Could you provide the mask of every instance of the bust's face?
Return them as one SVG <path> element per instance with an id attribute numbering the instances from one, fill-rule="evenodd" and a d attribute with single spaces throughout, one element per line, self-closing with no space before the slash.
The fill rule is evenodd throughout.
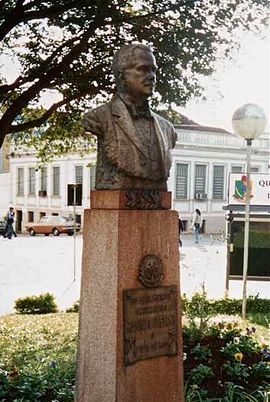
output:
<path id="1" fill-rule="evenodd" d="M 155 59 L 152 53 L 141 49 L 135 49 L 134 54 L 132 58 L 130 66 L 123 71 L 122 82 L 127 92 L 132 96 L 138 98 L 147 98 L 152 95 L 155 87 L 156 79 L 156 72 L 157 68 Z"/>

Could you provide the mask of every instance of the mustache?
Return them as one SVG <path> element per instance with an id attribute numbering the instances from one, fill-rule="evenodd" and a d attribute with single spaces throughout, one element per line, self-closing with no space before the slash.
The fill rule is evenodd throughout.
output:
<path id="1" fill-rule="evenodd" d="M 154 79 L 148 79 L 143 81 L 143 85 L 155 85 L 156 84 L 156 80 Z"/>

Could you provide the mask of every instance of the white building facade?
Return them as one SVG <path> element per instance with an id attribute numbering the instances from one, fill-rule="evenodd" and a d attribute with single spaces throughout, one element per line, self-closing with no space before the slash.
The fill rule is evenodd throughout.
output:
<path id="1" fill-rule="evenodd" d="M 230 172 L 238 173 L 245 172 L 246 164 L 246 142 L 236 135 L 228 132 L 222 129 L 201 126 L 196 125 L 184 125 L 177 128 L 178 134 L 178 139 L 177 144 L 173 151 L 173 162 L 168 187 L 172 194 L 172 208 L 178 211 L 181 218 L 187 231 L 190 230 L 191 220 L 193 214 L 196 208 L 200 209 L 204 223 L 204 231 L 208 233 L 218 233 L 225 230 L 225 217 L 223 206 L 227 203 L 228 197 L 228 178 Z M 253 142 L 252 148 L 251 171 L 261 173 L 269 173 L 269 135 L 265 134 Z"/>
<path id="2" fill-rule="evenodd" d="M 37 168 L 37 161 L 34 153 L 29 150 L 26 152 L 21 151 L 10 159 L 10 205 L 13 206 L 16 212 L 16 230 L 19 232 L 25 232 L 25 223 L 34 222 L 38 222 L 42 216 L 49 215 L 53 215 L 68 216 L 75 213 L 77 221 L 81 221 L 84 209 L 90 207 L 90 190 L 94 188 L 95 180 L 95 167 L 91 165 L 95 163 L 95 155 L 91 155 L 83 157 L 76 155 L 68 155 L 54 161 L 41 168 Z M 75 209 L 73 205 L 68 205 L 68 184 L 79 184 L 82 188 L 82 200 L 81 205 L 77 205 Z"/>
<path id="3" fill-rule="evenodd" d="M 245 141 L 224 130 L 194 124 L 176 127 L 178 134 L 178 140 L 172 154 L 172 165 L 171 172 L 168 182 L 168 190 L 172 192 L 172 208 L 178 211 L 187 231 L 190 230 L 191 218 L 196 207 L 201 210 L 204 222 L 204 231 L 208 233 L 217 233 L 225 229 L 225 222 L 223 206 L 227 201 L 228 181 L 228 173 L 233 172 L 237 173 L 245 171 L 246 148 Z M 74 207 L 68 204 L 68 184 L 80 184 L 82 188 L 82 206 L 76 206 L 77 221 L 83 222 L 83 210 L 90 207 L 90 191 L 95 187 L 95 154 L 82 157 L 75 155 L 68 155 L 56 160 L 45 167 L 37 169 L 37 163 L 34 152 L 28 151 L 13 152 L 9 160 L 10 164 L 10 171 L 8 178 L 5 173 L 5 182 L 1 184 L 1 174 L 0 178 L 0 188 L 9 184 L 9 195 L 5 194 L 5 200 L 9 199 L 9 204 L 5 207 L 13 206 L 16 212 L 16 230 L 24 233 L 26 223 L 39 221 L 43 215 L 56 215 L 67 216 L 74 213 Z M 252 148 L 252 172 L 269 173 L 269 136 L 265 134 L 258 139 L 254 141 Z"/>

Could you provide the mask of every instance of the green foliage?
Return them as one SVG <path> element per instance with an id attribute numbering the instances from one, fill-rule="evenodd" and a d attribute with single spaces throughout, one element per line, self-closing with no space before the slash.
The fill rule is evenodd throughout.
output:
<path id="1" fill-rule="evenodd" d="M 7 402 L 23 401 L 32 402 L 48 402 L 52 401 L 65 402 L 74 402 L 74 396 L 76 348 L 78 325 L 78 314 L 52 314 L 54 315 L 32 316 L 8 316 L 0 318 L 0 400 Z"/>
<path id="2" fill-rule="evenodd" d="M 195 293 L 190 301 L 183 294 L 182 300 L 183 312 L 188 319 L 191 325 L 196 326 L 196 319 L 200 319 L 199 327 L 201 329 L 205 328 L 209 319 L 216 314 L 212 306 L 212 302 L 208 300 L 206 294 Z"/>
<path id="3" fill-rule="evenodd" d="M 45 293 L 37 296 L 30 296 L 22 298 L 17 299 L 15 302 L 15 311 L 19 314 L 44 314 L 53 313 L 57 312 L 57 305 L 55 301 L 55 299 L 53 295 L 49 293 Z"/>
<path id="4" fill-rule="evenodd" d="M 254 296 L 252 296 L 248 297 L 247 302 L 247 309 L 248 313 L 253 314 L 259 313 L 264 314 L 268 314 L 269 316 L 270 308 L 270 299 L 260 299 L 258 295 Z"/>
<path id="5" fill-rule="evenodd" d="M 161 98 L 166 107 L 171 104 L 184 105 L 192 96 L 201 94 L 200 75 L 209 75 L 214 71 L 216 58 L 228 58 L 239 44 L 236 33 L 239 28 L 259 33 L 262 26 L 267 24 L 269 13 L 267 0 L 208 1 L 196 0 L 189 1 L 153 0 L 139 2 L 118 0 L 107 0 L 77 1 L 73 0 L 16 2 L 7 0 L 1 3 L 0 24 L 0 49 L 8 61 L 20 65 L 17 77 L 11 83 L 7 83 L 6 77 L 0 75 L 0 147 L 7 133 L 25 132 L 48 122 L 50 126 L 54 125 L 54 115 L 55 111 L 80 113 L 88 102 L 104 101 L 115 91 L 111 71 L 111 63 L 114 52 L 124 43 L 137 41 L 149 44 L 153 49 L 160 69 L 158 76 L 156 100 Z M 27 109 L 36 107 L 45 91 L 53 98 L 55 94 L 59 95 L 41 115 L 27 119 Z M 53 149 L 60 145 L 57 135 Z M 69 139 L 65 135 L 63 142 Z"/>
<path id="6" fill-rule="evenodd" d="M 236 315 L 237 315 L 241 314 L 241 310 L 242 300 L 238 299 L 237 299 L 223 298 L 225 299 L 221 299 L 213 301 L 212 301 L 216 314 Z"/>
<path id="7" fill-rule="evenodd" d="M 81 122 L 81 114 L 74 110 L 74 113 L 70 109 L 69 113 L 65 112 L 54 112 L 48 119 L 45 125 L 41 126 L 37 129 L 22 132 L 18 132 L 9 137 L 9 141 L 15 146 L 15 151 L 19 154 L 25 149 L 34 148 L 40 166 L 52 161 L 61 156 L 68 153 L 76 153 L 82 156 L 92 153 L 96 150 L 96 139 L 94 136 L 84 134 Z M 22 116 L 25 121 L 30 121 L 35 115 L 44 113 L 44 109 L 41 108 L 37 109 L 29 109 Z"/>
<path id="8" fill-rule="evenodd" d="M 211 355 L 211 351 L 208 347 L 204 346 L 202 346 L 199 342 L 192 350 L 193 355 L 194 353 L 194 358 L 197 360 L 208 360 L 208 359 Z"/>
<path id="9" fill-rule="evenodd" d="M 80 302 L 79 300 L 75 302 L 70 308 L 66 309 L 66 312 L 69 313 L 78 313 L 79 311 Z"/>
<path id="10" fill-rule="evenodd" d="M 264 326 L 266 327 L 270 327 L 270 313 L 269 311 L 268 315 L 259 313 L 257 315 L 256 313 L 248 314 L 248 319 L 249 321 L 258 325 Z"/>
<path id="11" fill-rule="evenodd" d="M 226 397 L 219 399 L 213 398 L 215 399 L 208 400 L 208 402 L 242 402 L 267 402 L 267 395 L 268 393 L 263 386 L 259 388 L 252 392 L 246 393 L 244 387 L 236 385 L 232 383 L 229 382 L 225 384 L 225 393 Z"/>
<path id="12" fill-rule="evenodd" d="M 237 380 L 241 379 L 241 380 L 246 382 L 248 381 L 248 377 L 250 376 L 248 368 L 243 364 L 240 363 L 230 362 L 228 363 L 223 364 L 223 368 L 226 374 L 227 374 L 233 378 L 237 379 Z"/>
<path id="13" fill-rule="evenodd" d="M 183 313 L 193 326 L 198 318 L 200 321 L 200 326 L 204 327 L 211 317 L 218 315 L 241 315 L 242 301 L 241 299 L 233 299 L 227 298 L 216 300 L 208 300 L 206 294 L 197 293 L 189 300 L 184 294 L 182 298 Z M 270 299 L 260 299 L 258 295 L 255 296 L 249 296 L 247 300 L 247 315 L 255 320 L 257 316 L 260 321 L 256 323 L 267 326 L 270 319 Z"/>
<path id="14" fill-rule="evenodd" d="M 201 364 L 199 364 L 199 365 L 192 369 L 190 373 L 190 377 L 192 382 L 198 385 L 209 378 L 214 376 L 214 374 L 211 368 L 211 367 Z"/>
<path id="15" fill-rule="evenodd" d="M 4 402 L 69 402 L 74 401 L 74 392 L 76 361 L 76 353 L 78 326 L 78 314 L 64 314 L 32 315 L 17 315 L 0 317 L 0 400 Z M 221 324 L 207 328 L 202 331 L 197 328 L 184 327 L 183 332 L 184 350 L 186 358 L 184 362 L 185 382 L 185 402 L 248 402 L 266 402 L 265 395 L 269 389 L 270 355 L 267 347 L 258 345 L 254 339 L 254 331 L 249 336 L 242 334 L 235 324 Z M 235 372 L 226 372 L 228 363 L 233 367 L 241 365 L 241 370 L 236 370 L 239 375 L 235 377 Z M 243 373 L 247 371 L 249 375 L 250 382 L 243 381 Z M 240 362 L 235 359 L 235 352 L 244 354 Z M 235 349 L 230 348 L 233 343 Z"/>
<path id="16" fill-rule="evenodd" d="M 266 402 L 265 396 L 270 390 L 270 353 L 267 347 L 257 343 L 255 336 L 255 330 L 244 333 L 237 327 L 237 324 L 221 323 L 220 324 L 208 327 L 203 330 L 193 327 L 184 327 L 183 334 L 184 355 L 185 401 L 196 402 L 216 401 L 223 402 L 249 401 Z"/>

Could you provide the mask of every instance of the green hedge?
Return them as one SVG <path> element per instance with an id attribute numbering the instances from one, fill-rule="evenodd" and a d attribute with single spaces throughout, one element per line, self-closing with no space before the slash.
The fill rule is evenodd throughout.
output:
<path id="1" fill-rule="evenodd" d="M 241 315 L 242 303 L 242 299 L 233 299 L 227 298 L 215 300 L 211 300 L 207 299 L 206 295 L 196 293 L 190 300 L 184 295 L 182 298 L 182 306 L 184 315 L 191 319 L 198 318 L 206 319 L 213 316 L 221 314 L 224 315 Z M 260 315 L 264 314 L 269 316 L 270 312 L 270 299 L 262 299 L 257 296 L 249 296 L 247 300 L 247 314 L 253 315 L 260 314 Z"/>
<path id="2" fill-rule="evenodd" d="M 17 314 L 41 314 L 56 313 L 58 310 L 57 305 L 55 299 L 53 295 L 49 293 L 45 293 L 37 296 L 31 296 L 20 298 L 15 301 L 15 306 L 14 308 Z"/>

